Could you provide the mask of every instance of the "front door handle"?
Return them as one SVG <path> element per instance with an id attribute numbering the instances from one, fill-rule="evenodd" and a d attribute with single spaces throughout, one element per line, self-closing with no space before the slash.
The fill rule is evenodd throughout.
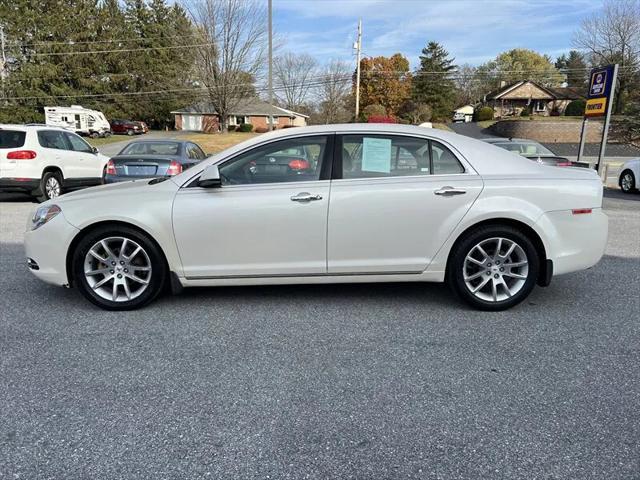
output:
<path id="1" fill-rule="evenodd" d="M 450 186 L 446 186 L 433 192 L 435 195 L 446 196 L 461 195 L 466 193 L 466 190 L 455 188 Z"/>
<path id="2" fill-rule="evenodd" d="M 290 197 L 291 201 L 300 202 L 307 202 L 321 200 L 322 196 L 318 194 L 311 194 L 307 192 L 302 192 Z"/>

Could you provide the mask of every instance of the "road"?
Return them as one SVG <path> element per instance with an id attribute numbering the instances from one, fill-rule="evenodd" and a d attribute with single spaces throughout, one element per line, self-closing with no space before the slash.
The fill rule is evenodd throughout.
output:
<path id="1" fill-rule="evenodd" d="M 476 312 L 463 306 L 441 285 L 396 284 L 195 289 L 174 297 L 165 297 L 142 311 L 123 313 L 104 312 L 91 306 L 75 291 L 49 286 L 36 280 L 26 269 L 21 241 L 27 216 L 33 205 L 16 196 L 0 204 L 0 303 L 0 478 L 48 479 L 209 478 L 232 479 L 368 478 L 481 479 L 638 479 L 640 465 L 640 196 L 608 191 L 604 206 L 610 218 L 610 238 L 604 259 L 591 270 L 555 278 L 550 288 L 537 288 L 526 302 L 510 311 L 497 313 Z"/>

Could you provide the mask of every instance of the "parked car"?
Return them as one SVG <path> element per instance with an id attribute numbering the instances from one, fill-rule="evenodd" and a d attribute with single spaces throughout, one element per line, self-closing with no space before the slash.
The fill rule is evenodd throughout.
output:
<path id="1" fill-rule="evenodd" d="M 112 134 L 125 134 L 131 136 L 144 133 L 142 126 L 137 122 L 126 120 L 112 120 L 110 123 Z"/>
<path id="2" fill-rule="evenodd" d="M 392 124 L 348 124 L 283 129 L 245 141 L 169 178 L 101 186 L 85 192 L 72 193 L 45 204 L 33 212 L 25 240 L 27 263 L 34 275 L 49 283 L 75 287 L 90 301 L 104 309 L 123 310 L 141 307 L 156 298 L 167 284 L 175 291 L 192 286 L 373 282 L 447 282 L 461 298 L 479 309 L 503 310 L 523 301 L 536 285 L 548 286 L 553 276 L 590 268 L 602 257 L 607 240 L 608 220 L 602 209 L 603 188 L 595 170 L 549 168 L 474 139 L 439 130 Z M 251 167 L 264 164 L 293 150 L 307 152 L 309 167 L 302 174 L 295 169 L 278 169 L 277 173 Z"/>
<path id="3" fill-rule="evenodd" d="M 115 156 L 110 159 L 106 166 L 104 179 L 105 183 L 113 183 L 135 179 L 163 177 L 176 175 L 204 159 L 206 155 L 198 145 L 189 141 L 151 140 L 137 140 L 129 143 Z"/>
<path id="4" fill-rule="evenodd" d="M 63 128 L 43 125 L 0 125 L 0 192 L 20 192 L 29 194 L 41 201 L 55 198 L 70 189 L 101 184 L 103 172 L 108 159 L 78 135 Z"/>
<path id="5" fill-rule="evenodd" d="M 621 168 L 618 180 L 618 184 L 623 192 L 630 193 L 637 191 L 640 186 L 638 182 L 640 178 L 640 158 L 636 158 L 628 161 Z"/>
<path id="6" fill-rule="evenodd" d="M 481 140 L 504 149 L 521 155 L 529 159 L 545 165 L 563 167 L 577 167 L 590 168 L 589 164 L 585 162 L 574 162 L 565 157 L 559 156 L 546 147 L 539 143 L 532 140 L 515 138 L 506 138 L 499 137 L 495 138 L 486 138 Z"/>

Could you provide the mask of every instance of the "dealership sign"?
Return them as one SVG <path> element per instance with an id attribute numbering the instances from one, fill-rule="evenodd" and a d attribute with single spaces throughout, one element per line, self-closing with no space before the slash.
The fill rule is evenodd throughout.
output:
<path id="1" fill-rule="evenodd" d="M 596 68 L 591 71 L 589 83 L 589 87 L 584 117 L 598 117 L 606 115 L 611 99 L 612 86 L 614 79 L 614 65 L 604 67 Z"/>

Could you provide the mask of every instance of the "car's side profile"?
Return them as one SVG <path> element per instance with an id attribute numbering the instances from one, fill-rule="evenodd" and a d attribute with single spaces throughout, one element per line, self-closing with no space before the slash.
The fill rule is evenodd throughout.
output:
<path id="1" fill-rule="evenodd" d="M 42 201 L 54 198 L 70 189 L 101 184 L 103 172 L 108 159 L 78 135 L 63 128 L 43 125 L 0 125 L 0 191 L 27 193 Z"/>
<path id="2" fill-rule="evenodd" d="M 113 134 L 125 134 L 131 136 L 145 133 L 144 128 L 138 122 L 127 120 L 114 119 L 110 123 L 111 130 Z"/>
<path id="3" fill-rule="evenodd" d="M 628 161 L 622 166 L 618 179 L 618 184 L 623 192 L 628 193 L 636 192 L 640 187 L 640 158 L 636 158 Z"/>
<path id="4" fill-rule="evenodd" d="M 548 168 L 485 143 L 447 132 L 397 125 L 350 124 L 309 127 L 268 133 L 228 149 L 171 178 L 128 182 L 68 194 L 37 209 L 25 237 L 27 263 L 35 275 L 50 283 L 77 287 L 90 301 L 104 308 L 117 310 L 141 307 L 155 298 L 167 284 L 175 291 L 192 286 L 364 282 L 448 282 L 461 298 L 477 308 L 496 310 L 508 308 L 524 300 L 536 284 L 547 286 L 552 276 L 589 268 L 601 259 L 607 239 L 607 217 L 602 211 L 602 184 L 593 170 Z"/>

